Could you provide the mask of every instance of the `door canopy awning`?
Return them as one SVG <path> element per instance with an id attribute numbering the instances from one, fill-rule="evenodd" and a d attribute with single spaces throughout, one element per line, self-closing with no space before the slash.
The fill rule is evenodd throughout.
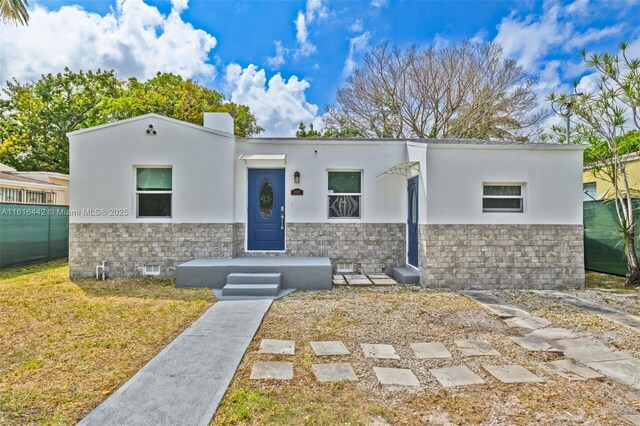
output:
<path id="1" fill-rule="evenodd" d="M 264 166 L 284 166 L 286 163 L 286 154 L 241 154 L 239 158 L 240 160 L 244 160 L 247 165 Z"/>
<path id="2" fill-rule="evenodd" d="M 384 175 L 389 174 L 397 174 L 407 176 L 409 172 L 414 171 L 419 172 L 419 161 L 413 161 L 411 162 L 407 162 L 399 163 L 391 167 L 382 173 L 376 176 L 376 179 Z"/>

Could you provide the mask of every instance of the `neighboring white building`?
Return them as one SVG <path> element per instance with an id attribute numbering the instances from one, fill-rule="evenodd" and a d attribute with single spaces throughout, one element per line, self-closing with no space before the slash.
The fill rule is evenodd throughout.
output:
<path id="1" fill-rule="evenodd" d="M 68 205 L 69 183 L 69 176 L 65 174 L 49 172 L 31 171 L 26 172 L 17 170 L 0 162 L 0 203 L 36 204 L 57 205 Z"/>
<path id="2" fill-rule="evenodd" d="M 234 138 L 232 118 L 225 114 L 206 114 L 204 127 L 150 114 L 70 133 L 71 192 L 70 197 L 70 272 L 73 277 L 92 276 L 96 266 L 107 260 L 111 275 L 140 275 L 146 269 L 164 276 L 174 276 L 177 264 L 197 258 L 223 258 L 241 256 L 329 256 L 335 269 L 348 269 L 363 273 L 389 273 L 392 267 L 408 264 L 420 272 L 422 286 L 462 288 L 513 287 L 551 288 L 584 285 L 582 209 L 582 146 L 572 145 L 491 142 L 474 140 L 431 140 L 251 138 Z"/>

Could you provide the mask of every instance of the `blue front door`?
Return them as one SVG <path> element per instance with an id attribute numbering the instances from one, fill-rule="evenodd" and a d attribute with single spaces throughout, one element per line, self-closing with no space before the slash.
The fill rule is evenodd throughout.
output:
<path id="1" fill-rule="evenodd" d="M 248 169 L 248 223 L 247 230 L 248 234 L 247 245 L 247 250 L 258 250 L 271 251 L 284 250 L 284 200 L 284 169 Z"/>
<path id="2" fill-rule="evenodd" d="M 407 231 L 408 244 L 407 251 L 407 255 L 408 263 L 414 267 L 418 267 L 418 186 L 418 177 L 416 176 L 408 180 L 408 208 Z"/>

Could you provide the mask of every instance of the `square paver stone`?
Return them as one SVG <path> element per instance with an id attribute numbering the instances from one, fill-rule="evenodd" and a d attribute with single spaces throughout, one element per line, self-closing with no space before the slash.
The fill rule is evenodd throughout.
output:
<path id="1" fill-rule="evenodd" d="M 318 341 L 309 343 L 317 356 L 327 356 L 348 355 L 351 353 L 346 347 L 343 342 L 339 341 Z"/>
<path id="2" fill-rule="evenodd" d="M 632 357 L 628 354 L 609 347 L 600 342 L 584 338 L 577 338 L 575 339 L 564 339 L 556 341 L 554 345 L 563 351 L 565 356 L 577 359 L 582 362 L 595 362 L 628 359 Z"/>
<path id="3" fill-rule="evenodd" d="M 557 340 L 562 339 L 573 338 L 577 336 L 570 330 L 562 328 L 542 328 L 533 331 L 525 336 L 531 336 L 538 337 L 545 340 Z"/>
<path id="4" fill-rule="evenodd" d="M 407 369 L 374 367 L 374 371 L 379 382 L 384 385 L 412 386 L 416 387 L 420 385 L 418 380 L 411 370 Z"/>
<path id="5" fill-rule="evenodd" d="M 345 275 L 344 277 L 349 285 L 372 285 L 372 282 L 368 279 L 366 275 Z"/>
<path id="6" fill-rule="evenodd" d="M 518 345 L 525 349 L 529 351 L 539 351 L 558 352 L 562 352 L 551 344 L 544 340 L 538 337 L 532 336 L 509 336 L 509 339 Z"/>
<path id="7" fill-rule="evenodd" d="M 344 279 L 343 275 L 339 275 L 339 274 L 337 275 L 333 275 L 332 279 L 333 278 L 335 280 L 342 280 Z"/>
<path id="8" fill-rule="evenodd" d="M 333 280 L 332 281 L 333 285 L 347 285 L 347 283 L 344 279 L 340 280 L 335 279 Z"/>
<path id="9" fill-rule="evenodd" d="M 289 362 L 257 362 L 253 365 L 250 379 L 253 380 L 269 379 L 282 380 L 291 380 L 293 377 L 293 363 Z"/>
<path id="10" fill-rule="evenodd" d="M 347 363 L 332 363 L 330 364 L 313 364 L 312 369 L 317 380 L 321 382 L 357 381 L 358 379 L 351 365 Z"/>
<path id="11" fill-rule="evenodd" d="M 501 355 L 488 341 L 484 340 L 456 340 L 455 343 L 461 353 L 465 356 L 499 356 Z"/>
<path id="12" fill-rule="evenodd" d="M 425 342 L 423 343 L 412 343 L 411 347 L 415 354 L 418 359 L 448 358 L 452 357 L 451 353 L 447 349 L 442 343 L 438 342 Z"/>
<path id="13" fill-rule="evenodd" d="M 451 387 L 466 386 L 476 384 L 481 384 L 485 383 L 483 379 L 466 366 L 449 367 L 445 368 L 433 369 L 429 370 L 435 377 L 441 385 L 448 388 Z"/>
<path id="14" fill-rule="evenodd" d="M 262 339 L 260 346 L 259 353 L 264 354 L 277 354 L 294 355 L 295 351 L 295 342 L 293 341 L 284 340 Z"/>
<path id="15" fill-rule="evenodd" d="M 500 366 L 490 365 L 485 365 L 484 368 L 492 375 L 503 383 L 541 383 L 545 380 L 535 375 L 525 368 L 519 365 L 504 365 Z"/>
<path id="16" fill-rule="evenodd" d="M 504 320 L 507 326 L 514 328 L 521 328 L 530 330 L 534 330 L 546 327 L 552 324 L 552 323 L 544 318 L 533 316 L 527 317 L 516 317 Z"/>
<path id="17" fill-rule="evenodd" d="M 603 375 L 588 367 L 572 359 L 564 359 L 548 362 L 544 362 L 540 363 L 540 366 L 571 381 L 583 381 L 589 379 L 603 378 Z"/>
<path id="18" fill-rule="evenodd" d="M 400 356 L 396 352 L 392 345 L 384 344 L 361 344 L 361 347 L 364 353 L 365 357 L 369 358 L 388 359 L 400 359 Z"/>
<path id="19" fill-rule="evenodd" d="M 397 282 L 391 278 L 387 277 L 388 278 L 375 278 L 369 277 L 373 284 L 376 285 L 393 285 L 397 284 Z"/>

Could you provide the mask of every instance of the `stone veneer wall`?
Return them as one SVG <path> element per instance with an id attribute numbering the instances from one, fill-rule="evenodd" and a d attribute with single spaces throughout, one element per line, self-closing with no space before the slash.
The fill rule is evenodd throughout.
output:
<path id="1" fill-rule="evenodd" d="M 141 276 L 143 265 L 147 264 L 160 265 L 161 276 L 174 276 L 176 265 L 197 258 L 227 258 L 234 257 L 233 224 L 185 223 L 173 224 L 165 223 L 70 223 L 69 259 L 70 277 L 75 278 L 95 276 L 95 267 L 104 260 L 108 261 L 107 268 L 111 276 Z"/>
<path id="2" fill-rule="evenodd" d="M 435 288 L 472 289 L 516 288 L 535 289 L 552 289 L 584 286 L 584 262 L 583 229 L 582 225 L 420 225 L 420 273 L 423 286 Z"/>
<path id="3" fill-rule="evenodd" d="M 281 253 L 245 252 L 245 223 L 235 223 L 236 256 L 243 256 L 285 255 L 292 256 L 326 256 L 330 258 L 335 272 L 338 263 L 353 263 L 355 272 L 367 274 L 372 274 L 385 272 L 390 274 L 392 267 L 405 265 L 406 255 L 406 225 L 402 223 L 288 223 L 286 231 L 286 251 Z"/>
<path id="4" fill-rule="evenodd" d="M 155 223 L 70 223 L 70 249 L 69 254 L 70 276 L 74 278 L 94 276 L 96 266 L 106 259 L 109 273 L 113 276 L 141 276 L 143 265 L 159 265 L 163 276 L 174 276 L 176 265 L 197 258 L 228 258 L 238 256 L 288 255 L 293 256 L 329 256 L 335 269 L 338 263 L 353 263 L 357 273 L 390 273 L 391 267 L 404 265 L 406 253 L 405 224 L 379 223 L 288 223 L 286 234 L 286 253 L 245 253 L 245 223 L 226 224 L 191 223 L 187 224 Z"/>

